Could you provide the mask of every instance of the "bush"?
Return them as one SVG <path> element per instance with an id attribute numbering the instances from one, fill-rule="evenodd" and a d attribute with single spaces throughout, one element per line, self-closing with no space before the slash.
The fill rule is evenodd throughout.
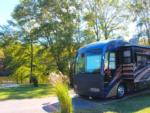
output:
<path id="1" fill-rule="evenodd" d="M 55 93 L 58 98 L 60 106 L 60 113 L 73 113 L 72 100 L 70 96 L 69 95 L 69 89 L 67 84 L 68 80 L 66 76 L 62 75 L 61 73 L 57 74 L 55 73 L 51 73 L 50 77 L 50 81 L 54 88 Z"/>

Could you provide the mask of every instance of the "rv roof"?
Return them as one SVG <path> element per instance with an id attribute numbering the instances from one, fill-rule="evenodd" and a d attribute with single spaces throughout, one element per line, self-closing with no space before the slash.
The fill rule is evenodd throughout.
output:
<path id="1" fill-rule="evenodd" d="M 117 48 L 119 46 L 123 46 L 123 45 L 128 43 L 123 40 L 119 39 L 112 39 L 110 40 L 100 41 L 88 44 L 80 48 L 79 51 L 85 51 L 89 49 L 100 49 L 105 47 L 111 44 L 112 44 L 113 49 L 114 48 Z"/>
<path id="2" fill-rule="evenodd" d="M 143 48 L 150 49 L 150 46 L 146 46 L 138 45 L 132 45 L 128 44 L 123 47 L 132 47 Z"/>

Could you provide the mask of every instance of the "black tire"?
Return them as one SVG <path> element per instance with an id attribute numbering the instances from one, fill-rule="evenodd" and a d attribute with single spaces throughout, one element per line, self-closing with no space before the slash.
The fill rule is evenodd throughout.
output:
<path id="1" fill-rule="evenodd" d="M 121 84 L 120 84 L 117 89 L 117 98 L 123 98 L 125 96 L 126 90 L 125 85 Z"/>

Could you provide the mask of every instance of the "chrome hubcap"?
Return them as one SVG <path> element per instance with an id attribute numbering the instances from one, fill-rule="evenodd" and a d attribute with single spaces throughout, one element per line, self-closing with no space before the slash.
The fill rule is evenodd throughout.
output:
<path id="1" fill-rule="evenodd" d="M 123 86 L 119 86 L 118 89 L 118 96 L 121 97 L 124 95 L 125 91 L 124 87 Z"/>

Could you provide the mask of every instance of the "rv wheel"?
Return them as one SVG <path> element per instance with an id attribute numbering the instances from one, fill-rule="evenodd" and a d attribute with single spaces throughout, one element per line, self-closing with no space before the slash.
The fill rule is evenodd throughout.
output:
<path id="1" fill-rule="evenodd" d="M 117 97 L 120 98 L 124 97 L 125 93 L 125 86 L 121 84 L 120 84 L 117 89 Z"/>

